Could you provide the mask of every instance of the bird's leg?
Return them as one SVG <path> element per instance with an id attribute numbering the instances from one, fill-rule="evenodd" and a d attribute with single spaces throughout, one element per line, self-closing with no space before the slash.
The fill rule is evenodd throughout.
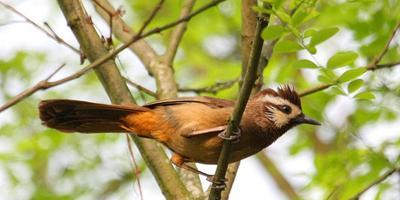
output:
<path id="1" fill-rule="evenodd" d="M 219 188 L 224 188 L 226 184 L 225 183 L 226 180 L 214 180 L 214 175 L 208 174 L 190 166 L 185 163 L 185 159 L 184 157 L 180 155 L 175 153 L 176 154 L 173 154 L 171 158 L 171 162 L 178 167 L 185 169 L 197 174 L 205 176 L 207 181 L 217 184 L 218 189 Z"/>
<path id="2" fill-rule="evenodd" d="M 228 137 L 227 138 L 226 133 L 227 129 L 226 129 L 222 132 L 218 134 L 218 138 L 219 137 L 225 140 L 230 140 L 234 143 L 238 143 L 239 141 L 239 139 L 241 135 L 241 130 L 239 126 L 236 130 L 232 131 L 231 135 Z"/>

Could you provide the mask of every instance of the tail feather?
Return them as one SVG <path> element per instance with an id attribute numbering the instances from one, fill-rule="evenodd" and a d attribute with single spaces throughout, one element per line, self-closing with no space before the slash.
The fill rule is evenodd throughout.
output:
<path id="1" fill-rule="evenodd" d="M 150 109 L 134 105 L 133 106 L 111 105 L 94 103 L 82 101 L 59 99 L 61 100 L 55 100 L 45 100 L 40 102 L 39 106 L 40 118 L 45 126 L 67 132 L 99 133 L 100 132 L 128 132 L 123 128 L 125 124 L 123 118 L 128 115 L 134 113 L 147 111 Z"/>

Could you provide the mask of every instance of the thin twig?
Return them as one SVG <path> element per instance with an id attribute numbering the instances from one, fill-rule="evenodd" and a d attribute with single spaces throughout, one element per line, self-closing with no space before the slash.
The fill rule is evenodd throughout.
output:
<path id="1" fill-rule="evenodd" d="M 237 77 L 236 79 L 220 82 L 216 82 L 215 84 L 208 86 L 200 88 L 179 88 L 178 91 L 181 92 L 194 92 L 198 94 L 204 93 L 208 93 L 215 94 L 222 90 L 227 89 L 231 87 L 236 83 L 237 83 L 239 79 Z"/>
<path id="2" fill-rule="evenodd" d="M 144 140 L 130 134 L 148 167 L 150 169 L 166 199 L 181 199 L 190 196 L 190 194 L 185 188 L 183 184 L 179 179 L 177 173 L 168 161 L 168 157 L 160 146 L 155 143 L 155 141 Z M 90 62 L 96 63 L 98 59 L 103 58 L 103 56 L 108 55 L 108 51 L 92 24 L 90 22 L 81 1 L 77 0 L 58 0 L 58 3 L 72 31 L 79 42 L 84 53 Z M 110 98 L 112 103 L 119 104 L 135 104 L 134 100 L 131 95 L 125 81 L 120 74 L 114 60 L 109 60 L 99 67 L 95 69 L 96 74 Z"/>
<path id="3" fill-rule="evenodd" d="M 134 169 L 133 170 L 135 174 L 138 186 L 138 187 L 140 198 L 142 200 L 144 199 L 143 196 L 140 180 L 140 171 L 137 164 L 134 156 L 132 147 L 131 142 L 132 139 L 131 138 L 127 133 L 126 135 L 126 139 L 128 147 L 130 157 L 133 164 Z"/>
<path id="4" fill-rule="evenodd" d="M 50 79 L 59 71 L 66 65 L 64 64 L 63 64 L 57 68 L 57 69 L 44 79 L 33 86 L 25 90 L 11 99 L 0 107 L 0 112 L 1 112 L 18 103 L 22 100 L 39 90 L 44 90 L 50 87 L 52 87 L 52 83 L 54 82 L 49 82 L 49 78 Z"/>
<path id="5" fill-rule="evenodd" d="M 151 96 L 156 97 L 157 97 L 157 94 L 149 89 L 148 89 L 143 86 L 139 84 L 134 82 L 128 78 L 126 77 L 124 77 L 124 78 L 128 84 L 138 89 L 138 90 L 142 91 Z"/>
<path id="6" fill-rule="evenodd" d="M 387 52 L 389 48 L 389 46 L 395 36 L 397 31 L 400 27 L 400 21 L 399 21 L 391 33 L 391 34 L 386 42 L 384 47 L 380 53 L 365 67 L 370 70 L 374 70 L 378 64 L 382 59 L 383 57 Z"/>
<path id="7" fill-rule="evenodd" d="M 164 57 L 164 63 L 165 61 L 168 65 L 172 65 L 172 63 L 175 57 L 180 41 L 181 41 L 187 26 L 187 22 L 183 23 L 179 24 L 181 25 L 176 26 L 172 32 L 170 39 L 169 37 L 169 42 L 167 46 L 167 49 L 163 57 Z M 186 0 L 183 6 L 181 11 L 180 18 L 182 18 L 187 17 L 190 13 L 196 1 L 194 0 Z"/>
<path id="8" fill-rule="evenodd" d="M 385 64 L 378 64 L 382 59 L 388 50 L 390 44 L 393 39 L 396 35 L 396 33 L 400 28 L 400 22 L 399 22 L 392 31 L 390 36 L 386 42 L 384 47 L 381 51 L 365 68 L 370 71 L 373 71 L 377 69 L 388 68 L 393 67 L 400 64 L 400 62 L 397 62 Z M 336 84 L 333 83 L 331 84 L 322 84 L 306 90 L 306 91 L 300 93 L 300 96 L 306 96 L 314 93 L 320 91 L 324 90 Z"/>
<path id="9" fill-rule="evenodd" d="M 399 171 L 400 171 L 400 167 L 397 167 L 390 170 L 385 173 L 380 177 L 369 184 L 359 192 L 357 194 L 350 198 L 352 200 L 358 200 L 363 193 L 364 193 L 374 186 L 382 182 L 394 173 L 394 172 Z"/>
<path id="10" fill-rule="evenodd" d="M 145 29 L 150 23 L 154 18 L 158 12 L 161 8 L 164 2 L 164 0 L 160 0 L 159 2 L 154 8 L 150 15 L 145 21 L 139 30 L 137 34 L 138 35 L 140 36 L 143 32 Z"/>
<path id="11" fill-rule="evenodd" d="M 0 4 L 4 6 L 7 9 L 13 12 L 19 16 L 23 18 L 29 23 L 38 29 L 57 42 L 62 44 L 66 46 L 75 52 L 79 54 L 80 52 L 79 50 L 66 42 L 53 31 L 47 23 L 45 23 L 45 26 L 47 26 L 51 32 L 49 32 L 45 29 L 26 16 L 10 5 L 1 1 L 0 0 Z"/>
<path id="12" fill-rule="evenodd" d="M 299 96 L 302 97 L 312 94 L 316 92 L 321 91 L 330 87 L 334 85 L 335 84 L 322 84 L 317 86 L 316 86 L 312 88 L 311 88 L 299 93 Z"/>
<path id="13" fill-rule="evenodd" d="M 244 111 L 252 90 L 252 88 L 257 77 L 257 69 L 260 58 L 261 53 L 263 44 L 263 40 L 261 37 L 261 33 L 264 28 L 268 25 L 269 20 L 269 16 L 260 16 L 257 21 L 256 32 L 252 48 L 250 55 L 246 73 L 244 79 L 242 87 L 240 91 L 239 97 L 236 103 L 232 114 L 229 120 L 227 130 L 226 128 L 225 136 L 228 137 L 233 133 L 231 132 L 237 131 Z M 230 140 L 224 140 L 221 151 L 219 156 L 218 163 L 214 179 L 216 181 L 222 180 L 225 176 L 226 171 L 228 166 L 228 162 L 232 145 Z M 216 200 L 221 198 L 222 188 L 217 187 L 217 183 L 214 182 L 211 187 L 209 198 L 211 200 Z"/>
<path id="14" fill-rule="evenodd" d="M 13 98 L 2 106 L 0 108 L 0 112 L 1 112 L 13 105 L 14 105 L 23 99 L 31 95 L 39 90 L 48 89 L 48 88 L 57 86 L 80 77 L 92 69 L 103 64 L 107 61 L 115 56 L 128 47 L 133 43 L 139 40 L 152 35 L 168 29 L 173 27 L 181 23 L 189 20 L 193 17 L 220 3 L 225 0 L 217 0 L 211 2 L 200 8 L 194 12 L 190 15 L 182 19 L 177 20 L 160 27 L 157 27 L 146 32 L 144 34 L 132 37 L 127 43 L 125 43 L 119 47 L 98 59 L 93 62 L 72 75 L 66 77 L 52 82 L 45 81 L 45 82 L 41 81 L 34 86 L 26 90 L 20 94 Z"/>
<path id="15" fill-rule="evenodd" d="M 122 14 L 121 8 L 115 9 L 113 7 L 107 0 L 94 0 L 94 4 L 95 8 L 98 13 L 104 20 L 108 22 L 110 27 L 113 29 L 113 33 L 121 42 L 125 43 L 135 36 L 136 32 L 132 30 L 128 24 L 121 18 Z M 136 54 L 143 64 L 148 71 L 150 76 L 153 76 L 153 70 L 150 65 L 157 56 L 157 54 L 153 48 L 144 40 L 139 40 L 128 47 L 132 52 Z"/>

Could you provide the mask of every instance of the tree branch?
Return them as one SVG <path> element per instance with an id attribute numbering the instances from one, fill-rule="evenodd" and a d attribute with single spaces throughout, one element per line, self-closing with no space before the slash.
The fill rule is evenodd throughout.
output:
<path id="1" fill-rule="evenodd" d="M 143 27 L 142 25 L 137 34 L 137 35 L 141 35 L 147 26 L 149 25 L 156 15 L 161 8 L 164 2 L 164 0 L 160 0 L 159 2 L 154 8 L 150 15 L 145 21 Z"/>
<path id="2" fill-rule="evenodd" d="M 380 177 L 374 181 L 369 184 L 359 192 L 357 194 L 350 198 L 352 200 L 358 200 L 361 196 L 364 193 L 374 186 L 384 181 L 385 180 L 394 173 L 396 172 L 400 172 L 400 167 L 397 167 L 390 170 L 385 173 Z"/>
<path id="3" fill-rule="evenodd" d="M 165 63 L 172 64 L 178 49 L 179 44 L 182 39 L 183 35 L 186 30 L 187 26 L 187 22 L 183 23 L 182 23 L 175 27 L 175 28 L 172 32 L 171 37 L 170 35 L 168 46 L 167 44 L 167 49 L 163 57 Z M 192 10 L 193 7 L 196 1 L 194 0 L 186 0 L 183 6 L 181 11 L 180 18 L 183 18 L 188 16 Z"/>
<path id="4" fill-rule="evenodd" d="M 167 157 L 161 147 L 153 141 L 141 139 L 130 134 L 135 142 L 145 161 L 152 172 L 165 196 L 168 199 L 187 199 L 190 195 L 184 187 L 177 174 L 169 162 Z M 107 48 L 103 44 L 101 39 L 97 34 L 82 5 L 80 1 L 76 0 L 59 0 L 58 2 L 67 20 L 68 24 L 74 33 L 79 42 L 83 52 L 91 62 L 95 63 L 106 55 L 111 55 L 107 52 Z M 95 70 L 95 71 L 110 98 L 113 103 L 122 104 L 133 104 L 134 101 L 130 95 L 129 91 L 113 60 L 108 60 Z"/>
<path id="5" fill-rule="evenodd" d="M 242 85 L 242 82 L 244 78 L 248 63 L 254 38 L 255 39 L 257 19 L 257 15 L 253 8 L 253 7 L 257 6 L 257 0 L 242 0 L 241 7 L 242 28 L 241 29 L 241 57 L 242 61 L 241 70 L 241 76 L 239 79 L 239 89 Z M 226 178 L 227 178 L 226 186 L 225 190 L 221 194 L 221 199 L 226 200 L 228 199 L 236 177 L 237 171 L 240 165 L 240 161 L 238 161 L 228 165 Z M 256 83 L 252 90 L 252 95 L 255 92 L 258 84 Z M 259 75 L 259 69 L 257 73 Z"/>
<path id="6" fill-rule="evenodd" d="M 216 0 L 202 7 L 187 17 L 167 24 L 163 26 L 154 28 L 147 32 L 141 35 L 134 35 L 122 45 L 114 50 L 107 53 L 97 59 L 90 64 L 80 70 L 74 74 L 71 75 L 57 81 L 49 82 L 45 89 L 52 87 L 54 87 L 72 80 L 76 79 L 80 77 L 89 71 L 103 64 L 115 56 L 128 47 L 136 42 L 140 41 L 144 38 L 163 31 L 173 27 L 181 23 L 191 19 L 191 18 L 220 3 L 225 0 Z M 19 95 L 8 101 L 5 105 L 13 101 L 17 102 L 12 104 L 14 105 L 23 99 L 31 95 L 37 91 L 43 88 L 30 88 L 26 90 L 31 90 L 28 95 Z M 11 106 L 2 106 L 0 112 L 10 107 Z"/>
<path id="7" fill-rule="evenodd" d="M 244 111 L 248 100 L 250 96 L 254 83 L 257 77 L 257 69 L 262 49 L 263 41 L 261 37 L 261 33 L 263 29 L 267 26 L 268 22 L 268 16 L 263 16 L 258 18 L 257 22 L 255 38 L 253 44 L 247 68 L 242 87 L 240 91 L 239 97 L 235 105 L 234 110 L 229 120 L 227 130 L 226 128 L 225 136 L 228 137 L 233 133 L 231 132 L 237 131 Z M 224 140 L 223 144 L 219 158 L 214 180 L 219 180 L 224 179 L 227 168 L 230 154 L 231 146 L 231 141 L 227 140 Z M 210 200 L 220 199 L 222 189 L 216 187 L 217 183 L 213 183 L 211 189 L 209 197 Z"/>
<path id="8" fill-rule="evenodd" d="M 49 32 L 45 29 L 26 16 L 10 5 L 0 1 L 0 4 L 4 6 L 7 9 L 13 12 L 21 17 L 25 19 L 25 21 L 31 24 L 38 29 L 57 42 L 62 44 L 66 46 L 70 49 L 76 53 L 80 53 L 79 49 L 76 48 L 66 42 L 53 31 L 47 23 L 44 24 L 49 28 L 51 32 Z"/>
<path id="9" fill-rule="evenodd" d="M 204 93 L 208 93 L 215 94 L 222 90 L 232 87 L 234 84 L 238 82 L 238 81 L 237 77 L 236 79 L 225 81 L 220 82 L 216 82 L 215 84 L 209 86 L 198 88 L 178 88 L 178 91 L 181 92 L 193 92 L 199 94 Z"/>
<path id="10" fill-rule="evenodd" d="M 49 78 L 50 79 L 59 71 L 66 65 L 64 64 L 63 64 L 59 67 L 47 77 L 33 86 L 25 90 L 13 98 L 11 99 L 0 107 L 0 113 L 5 110 L 20 102 L 22 100 L 39 90 L 44 90 L 48 88 L 53 86 L 56 83 L 54 82 L 49 82 Z"/>
<path id="11" fill-rule="evenodd" d="M 107 0 L 94 0 L 94 5 L 96 10 L 105 21 L 108 22 L 113 32 L 118 39 L 125 43 L 126 43 L 133 37 L 138 34 L 131 29 L 129 25 L 126 24 L 122 19 L 120 15 L 116 15 L 115 13 L 119 13 L 117 9 L 116 11 Z M 142 62 L 151 75 L 154 71 L 150 68 L 150 63 L 156 58 L 157 54 L 145 40 L 140 40 L 129 46 L 129 49 L 135 53 Z"/>
<path id="12" fill-rule="evenodd" d="M 165 55 L 161 56 L 156 55 L 152 48 L 144 42 L 143 44 L 146 48 L 143 53 L 142 48 L 135 49 L 131 48 L 140 57 L 147 56 L 146 51 L 150 52 L 152 56 L 143 58 L 142 60 L 147 60 L 144 63 L 150 74 L 154 75 L 157 86 L 157 97 L 162 99 L 165 98 L 173 98 L 177 96 L 177 85 L 174 78 L 174 73 L 172 67 L 172 62 L 181 39 L 186 28 L 186 22 L 183 22 L 174 28 L 170 40 L 170 42 Z M 200 181 L 197 175 L 193 175 L 193 173 L 189 173 L 184 176 L 186 186 L 190 185 L 195 187 L 188 187 L 192 194 L 197 194 L 201 195 L 202 191 Z M 114 10 L 110 4 L 106 0 L 101 0 L 101 2 L 95 2 L 102 8 L 97 11 L 108 11 L 104 14 L 101 15 L 104 17 L 114 16 L 108 10 Z M 180 19 L 184 18 L 189 16 L 195 2 L 194 0 L 187 0 L 183 7 Z M 118 38 L 123 41 L 132 37 L 127 34 L 121 34 L 117 35 Z M 117 16 L 119 18 L 115 18 L 120 26 L 126 27 L 125 22 Z M 152 95 L 155 94 L 147 90 L 142 90 Z M 186 171 L 183 171 L 179 174 L 186 173 Z M 132 84 L 138 86 L 137 84 L 130 82 Z M 133 31 L 128 28 L 127 29 L 131 32 Z M 139 86 L 138 88 L 145 89 Z M 127 35 L 127 37 L 123 37 Z"/>
<path id="13" fill-rule="evenodd" d="M 382 59 L 388 50 L 390 44 L 400 27 L 400 22 L 398 22 L 398 23 L 392 31 L 390 35 L 390 36 L 386 42 L 384 47 L 380 52 L 365 68 L 370 71 L 373 71 L 377 69 L 388 68 L 393 67 L 399 64 L 400 64 L 400 62 L 391 63 L 387 64 L 378 64 Z M 302 96 L 306 96 L 314 93 L 320 91 L 324 90 L 336 84 L 333 83 L 331 84 L 322 84 L 306 90 L 299 94 L 302 98 Z"/>
<path id="14" fill-rule="evenodd" d="M 124 77 L 125 81 L 130 85 L 138 89 L 138 90 L 142 91 L 147 94 L 153 97 L 157 97 L 156 93 L 152 91 L 151 90 L 146 88 L 141 85 L 134 82 L 126 77 Z"/>

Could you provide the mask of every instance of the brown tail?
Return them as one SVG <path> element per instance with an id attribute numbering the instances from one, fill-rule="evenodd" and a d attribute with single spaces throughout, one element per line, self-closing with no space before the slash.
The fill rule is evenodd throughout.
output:
<path id="1" fill-rule="evenodd" d="M 40 102 L 39 106 L 40 118 L 45 126 L 66 132 L 79 132 L 88 133 L 111 132 L 128 132 L 122 127 L 126 124 L 122 121 L 123 117 L 133 113 L 148 111 L 150 109 L 139 106 L 133 106 L 111 105 L 94 103 L 81 101 L 61 99 L 57 100 L 45 100 Z"/>

